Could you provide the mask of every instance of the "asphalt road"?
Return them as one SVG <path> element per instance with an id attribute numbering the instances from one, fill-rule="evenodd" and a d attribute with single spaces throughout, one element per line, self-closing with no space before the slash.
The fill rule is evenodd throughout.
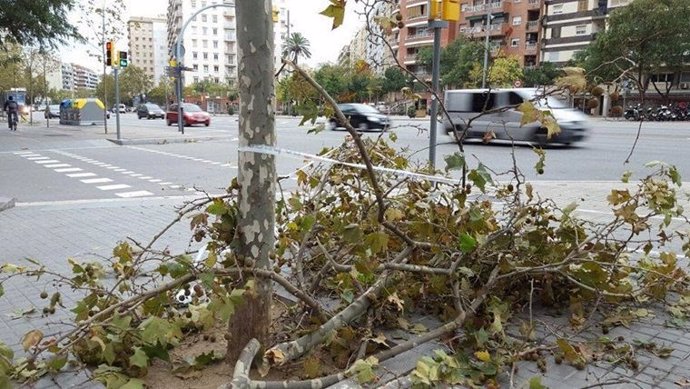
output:
<path id="1" fill-rule="evenodd" d="M 103 139 L 99 129 L 51 136 L 31 137 L 30 129 L 19 129 L 27 137 L 18 143 L 9 138 L 5 128 L 0 128 L 0 196 L 15 197 L 19 203 L 168 196 L 183 196 L 202 190 L 212 193 L 220 193 L 237 173 L 237 117 L 220 116 L 213 118 L 211 126 L 197 130 L 216 139 L 200 142 L 119 146 Z M 654 160 L 661 160 L 678 166 L 684 174 L 690 171 L 690 123 L 645 123 L 629 163 L 624 163 L 635 141 L 637 133 L 637 123 L 592 121 L 592 128 L 587 139 L 571 148 L 555 147 L 547 149 L 546 170 L 539 176 L 533 167 L 538 157 L 529 145 L 517 145 L 514 150 L 516 162 L 528 179 L 544 181 L 617 181 L 625 170 L 631 170 L 639 176 L 645 173 L 644 163 Z M 315 134 L 307 134 L 308 127 L 300 127 L 298 118 L 277 117 L 276 122 L 278 147 L 313 154 L 325 147 L 340 144 L 347 134 L 341 131 L 325 131 Z M 401 119 L 395 121 L 396 147 L 408 149 L 414 158 L 422 162 L 428 157 L 428 122 Z M 512 166 L 512 148 L 510 144 L 483 144 L 479 142 L 465 144 L 465 152 L 470 165 L 475 166 L 480 162 L 496 172 L 508 171 Z M 121 115 L 121 130 L 124 137 L 133 132 L 157 131 L 167 127 L 164 120 L 137 120 L 135 113 Z M 440 170 L 445 167 L 444 157 L 457 151 L 459 147 L 447 136 L 439 133 L 436 165 Z M 289 175 L 305 164 L 304 160 L 280 156 L 277 160 L 278 174 Z M 110 134 L 114 133 L 115 119 L 109 121 Z M 287 180 L 286 187 L 294 186 L 294 181 Z M 380 136 L 377 132 L 365 136 Z"/>

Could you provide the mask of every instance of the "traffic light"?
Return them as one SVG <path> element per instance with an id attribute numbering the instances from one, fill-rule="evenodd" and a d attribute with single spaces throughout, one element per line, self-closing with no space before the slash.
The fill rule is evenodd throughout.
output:
<path id="1" fill-rule="evenodd" d="M 278 8 L 274 6 L 272 10 L 272 20 L 275 24 L 276 23 L 279 21 L 279 14 L 280 12 Z"/>
<path id="2" fill-rule="evenodd" d="M 459 0 L 429 0 L 429 20 L 459 21 L 460 17 L 460 7 Z"/>
<path id="3" fill-rule="evenodd" d="M 112 41 L 107 41 L 106 44 L 106 55 L 105 62 L 106 66 L 112 66 L 113 62 L 113 55 L 112 57 L 113 52 L 113 48 L 114 46 Z"/>
<path id="4" fill-rule="evenodd" d="M 119 54 L 119 66 L 122 68 L 126 68 L 128 65 L 128 53 L 125 51 L 120 51 Z"/>

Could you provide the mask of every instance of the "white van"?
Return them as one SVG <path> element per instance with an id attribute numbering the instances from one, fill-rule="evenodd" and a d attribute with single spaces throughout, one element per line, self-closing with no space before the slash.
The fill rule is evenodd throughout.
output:
<path id="1" fill-rule="evenodd" d="M 583 140 L 589 128 L 587 116 L 581 112 L 568 107 L 560 100 L 552 95 L 535 100 L 536 96 L 543 96 L 543 91 L 535 88 L 517 88 L 515 89 L 491 89 L 446 90 L 444 100 L 445 106 L 457 130 L 462 131 L 470 119 L 475 118 L 466 132 L 465 139 L 482 138 L 486 132 L 493 131 L 497 139 L 533 142 L 541 144 L 552 143 L 569 144 Z M 485 114 L 479 117 L 480 113 L 502 107 L 519 105 L 525 101 L 531 101 L 537 109 L 548 110 L 552 113 L 561 129 L 561 133 L 547 140 L 547 132 L 540 122 L 533 122 L 520 126 L 522 113 L 513 108 L 504 111 Z M 453 134 L 452 126 L 447 116 L 443 115 L 443 124 L 447 134 Z"/>

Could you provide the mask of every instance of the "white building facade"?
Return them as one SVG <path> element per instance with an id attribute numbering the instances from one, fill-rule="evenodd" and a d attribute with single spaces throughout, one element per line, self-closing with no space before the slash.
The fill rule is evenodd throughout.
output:
<path id="1" fill-rule="evenodd" d="M 49 88 L 58 90 L 75 91 L 81 89 L 95 90 L 100 80 L 99 75 L 91 69 L 77 64 L 67 63 L 61 63 L 60 66 L 51 71 L 46 74 L 47 83 Z"/>
<path id="2" fill-rule="evenodd" d="M 633 0 L 545 0 L 544 27 L 541 54 L 541 62 L 551 62 L 559 66 L 564 65 L 574 57 L 577 52 L 584 49 L 596 39 L 597 33 L 606 30 L 606 19 L 611 9 L 629 4 Z"/>
<path id="3" fill-rule="evenodd" d="M 194 70 L 185 72 L 183 84 L 187 85 L 206 80 L 217 83 L 226 82 L 236 83 L 237 77 L 237 45 L 234 0 L 169 0 L 167 19 L 168 25 L 167 40 L 170 54 L 174 54 L 177 39 L 184 24 L 197 12 L 207 6 L 223 4 L 224 6 L 209 9 L 199 14 L 189 24 L 185 30 L 183 40 L 184 53 L 181 64 Z"/>

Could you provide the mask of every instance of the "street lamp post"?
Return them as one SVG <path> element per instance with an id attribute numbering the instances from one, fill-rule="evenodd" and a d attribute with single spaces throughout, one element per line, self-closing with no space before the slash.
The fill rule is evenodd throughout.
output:
<path id="1" fill-rule="evenodd" d="M 482 88 L 486 88 L 488 68 L 489 54 L 489 41 L 491 21 L 492 16 L 491 13 L 491 9 L 489 1 L 485 0 L 484 5 L 486 8 L 487 13 L 486 16 L 486 25 L 485 44 L 485 48 L 483 68 Z"/>

